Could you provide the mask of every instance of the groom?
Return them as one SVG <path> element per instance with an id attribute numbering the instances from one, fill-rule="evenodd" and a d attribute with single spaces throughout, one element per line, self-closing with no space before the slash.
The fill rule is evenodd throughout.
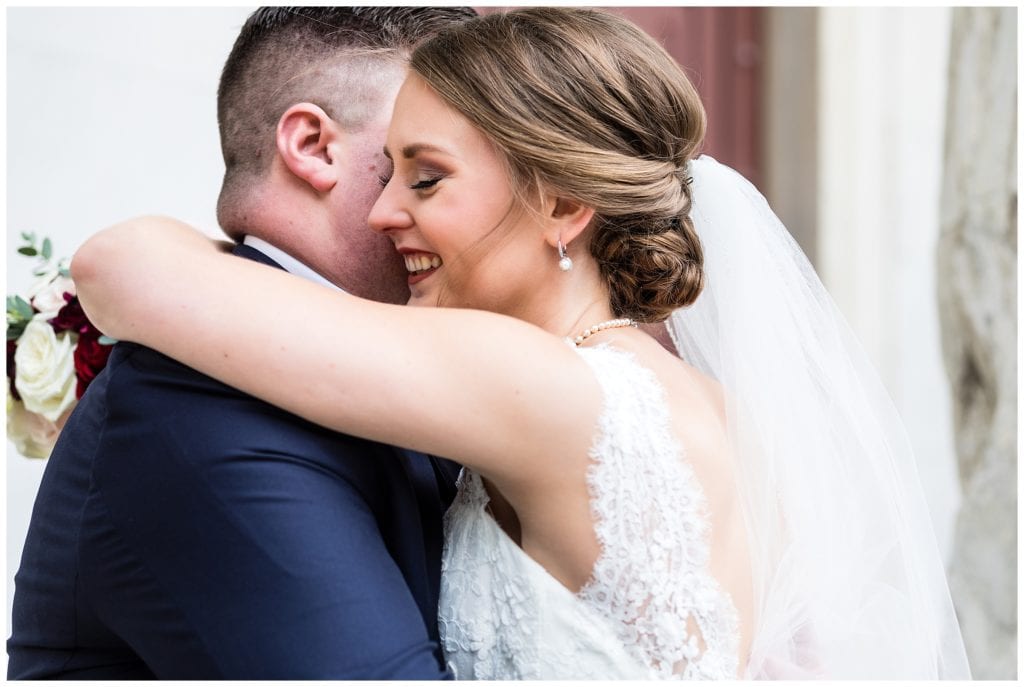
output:
<path id="1" fill-rule="evenodd" d="M 120 344 L 71 417 L 50 459 L 40 488 L 16 581 L 8 678 L 111 679 L 445 678 L 436 620 L 442 540 L 441 515 L 454 494 L 450 463 L 327 431 L 229 388 L 144 347 Z M 402 60 L 416 42 L 473 14 L 462 8 L 317 8 L 262 8 L 246 21 L 224 68 L 217 99 L 225 172 L 217 219 L 238 244 L 235 254 L 365 297 L 392 302 L 404 301 L 406 272 L 387 240 L 367 230 L 365 219 L 380 190 L 378 176 L 389 173 L 381 150 L 395 94 L 405 74 Z"/>

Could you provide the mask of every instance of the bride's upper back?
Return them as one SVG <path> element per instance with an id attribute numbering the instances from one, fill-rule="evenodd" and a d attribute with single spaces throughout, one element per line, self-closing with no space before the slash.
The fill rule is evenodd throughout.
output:
<path id="1" fill-rule="evenodd" d="M 671 643 L 692 637 L 697 657 L 708 647 L 735 646 L 729 652 L 744 666 L 750 634 L 751 588 L 749 558 L 725 428 L 724 396 L 720 386 L 638 331 L 609 334 L 595 347 L 578 349 L 600 384 L 604 396 L 601 414 L 581 471 L 570 467 L 577 462 L 569 460 L 554 480 L 548 478 L 527 505 L 519 503 L 510 529 L 507 504 L 491 487 L 492 512 L 522 549 L 567 588 L 617 616 L 639 607 L 643 613 L 628 622 L 634 628 L 648 626 L 649 654 L 673 656 Z M 672 637 L 659 637 L 653 628 L 667 619 L 683 623 Z M 718 635 L 738 632 L 738 643 Z"/>
<path id="2" fill-rule="evenodd" d="M 729 594 L 738 614 L 740 637 L 739 653 L 741 667 L 745 663 L 752 629 L 753 595 L 748 544 L 736 479 L 735 457 L 727 440 L 725 394 L 719 383 L 651 341 L 631 339 L 618 345 L 633 352 L 638 364 L 650 370 L 664 391 L 670 419 L 671 432 L 680 449 L 679 457 L 693 472 L 705 499 L 705 513 L 708 520 L 707 542 L 709 547 L 709 566 L 711 574 L 724 591 Z"/>

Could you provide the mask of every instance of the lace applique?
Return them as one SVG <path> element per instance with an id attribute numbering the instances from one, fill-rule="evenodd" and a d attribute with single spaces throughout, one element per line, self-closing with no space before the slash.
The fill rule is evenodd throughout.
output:
<path id="1" fill-rule="evenodd" d="M 446 535 L 439 617 L 443 646 L 456 677 L 474 679 L 698 679 L 736 679 L 738 636 L 736 610 L 708 571 L 708 528 L 703 493 L 672 434 L 663 389 L 651 372 L 637 363 L 631 354 L 603 346 L 578 349 L 601 383 L 605 399 L 587 477 L 596 534 L 602 549 L 587 585 L 574 595 L 510 540 L 485 510 L 489 499 L 479 477 L 467 469 L 459 478 L 459 494 L 445 517 Z"/>
<path id="2" fill-rule="evenodd" d="M 738 666 L 738 615 L 730 597 L 722 590 L 709 571 L 709 528 L 703 492 L 670 429 L 670 418 L 663 388 L 651 371 L 637 363 L 631 354 L 605 346 L 578 349 L 601 383 L 605 402 L 587 476 L 596 535 L 602 549 L 590 579 L 577 596 L 614 621 L 620 640 L 660 678 L 705 679 L 736 679 Z"/>
<path id="3" fill-rule="evenodd" d="M 443 647 L 450 660 L 449 666 L 457 679 L 498 679 L 510 675 L 520 675 L 516 662 L 530 663 L 534 657 L 524 636 L 524 629 L 529 635 L 528 624 L 522 621 L 538 605 L 530 586 L 518 578 L 495 538 L 487 537 L 473 522 L 473 514 L 483 514 L 489 499 L 478 477 L 464 469 L 458 479 L 458 497 L 446 516 L 446 552 L 442 564 L 442 597 L 439 606 L 439 628 Z M 458 512 L 464 513 L 460 523 L 453 525 L 450 519 Z M 452 551 L 473 552 L 472 555 L 447 555 Z M 470 658 L 470 662 L 456 660 Z"/>
<path id="4" fill-rule="evenodd" d="M 643 676 L 631 658 L 625 654 L 601 618 L 597 618 L 566 589 L 512 542 L 486 511 L 489 498 L 478 475 L 465 469 L 459 477 L 459 496 L 446 517 L 446 552 L 442 567 L 442 588 L 439 609 L 439 628 L 448 663 L 456 679 L 605 679 Z"/>

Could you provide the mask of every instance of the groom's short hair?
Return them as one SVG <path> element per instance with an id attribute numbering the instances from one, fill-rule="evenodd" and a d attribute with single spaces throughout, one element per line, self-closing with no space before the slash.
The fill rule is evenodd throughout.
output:
<path id="1" fill-rule="evenodd" d="M 476 16 L 469 7 L 263 7 L 254 12 L 244 24 L 223 69 L 218 92 L 218 120 L 225 167 L 225 187 L 237 185 L 262 175 L 274 157 L 276 126 L 281 115 L 294 103 L 311 101 L 342 125 L 352 131 L 379 112 L 379 76 L 383 62 L 407 58 L 415 45 L 443 29 Z"/>

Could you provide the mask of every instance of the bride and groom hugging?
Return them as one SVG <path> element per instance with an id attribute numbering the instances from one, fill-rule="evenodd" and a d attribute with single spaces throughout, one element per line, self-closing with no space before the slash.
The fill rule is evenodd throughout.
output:
<path id="1" fill-rule="evenodd" d="M 284 271 L 225 256 L 195 230 L 167 218 L 140 218 L 103 231 L 83 246 L 71 265 L 83 305 L 102 330 L 123 341 L 67 425 L 44 476 L 18 577 L 10 664 L 12 677 L 396 677 L 520 678 L 963 677 L 968 673 L 942 570 L 897 424 L 815 275 L 756 190 L 732 171 L 698 153 L 704 133 L 704 111 L 694 88 L 664 50 L 632 24 L 603 11 L 527 8 L 472 20 L 465 10 L 327 8 L 259 11 L 244 28 L 221 77 L 220 118 L 227 173 L 217 213 L 240 254 Z M 636 326 L 668 321 L 663 343 Z M 337 280 L 344 293 L 310 282 Z M 346 44 L 337 58 L 323 46 Z"/>

